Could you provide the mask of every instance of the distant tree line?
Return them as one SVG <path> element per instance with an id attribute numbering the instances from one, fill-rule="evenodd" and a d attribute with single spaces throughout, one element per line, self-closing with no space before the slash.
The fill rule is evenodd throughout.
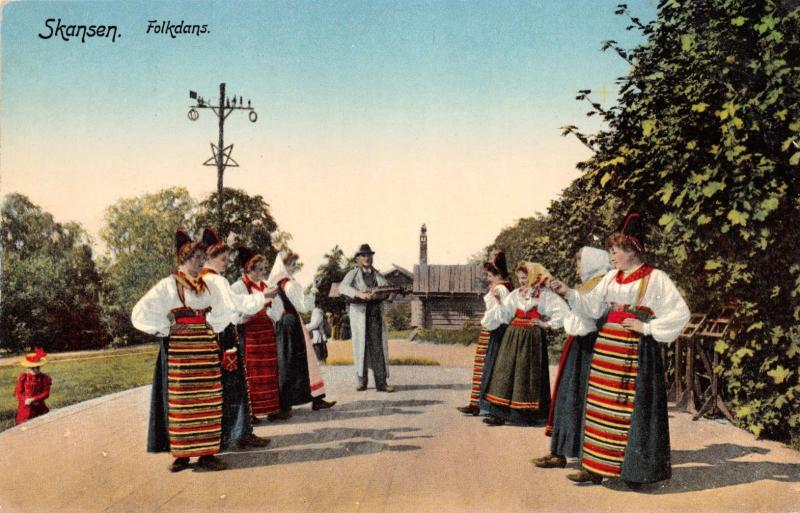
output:
<path id="1" fill-rule="evenodd" d="M 100 237 L 106 251 L 100 258 L 94 258 L 90 237 L 78 223 L 57 223 L 50 214 L 21 194 L 13 193 L 3 197 L 0 236 L 2 243 L 2 266 L 0 316 L 0 347 L 7 352 L 22 352 L 38 345 L 44 346 L 48 351 L 85 349 L 141 343 L 153 339 L 134 329 L 130 322 L 130 313 L 136 301 L 154 284 L 174 270 L 174 235 L 176 227 L 184 227 L 197 237 L 204 226 L 212 226 L 234 247 L 243 244 L 273 260 L 276 254 L 275 245 L 287 245 L 291 238 L 288 233 L 280 231 L 263 197 L 250 195 L 238 189 L 223 189 L 223 207 L 226 221 L 221 228 L 216 226 L 217 193 L 199 202 L 192 198 L 186 189 L 177 187 L 137 197 L 121 199 L 107 208 Z M 231 265 L 229 279 L 239 278 L 239 269 Z"/>

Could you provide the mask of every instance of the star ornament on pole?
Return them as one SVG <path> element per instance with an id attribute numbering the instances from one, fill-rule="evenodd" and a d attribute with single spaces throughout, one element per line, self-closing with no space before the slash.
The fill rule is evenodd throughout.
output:
<path id="1" fill-rule="evenodd" d="M 220 153 L 218 146 L 213 143 L 210 143 L 212 151 L 212 156 L 202 164 L 205 166 L 211 166 L 218 167 L 220 163 L 220 159 L 222 159 L 222 167 L 239 167 L 238 163 L 233 158 L 232 160 L 231 155 L 233 144 L 226 146 Z"/>
<path id="2" fill-rule="evenodd" d="M 231 157 L 232 144 L 226 146 L 224 142 L 224 122 L 233 111 L 242 111 L 247 112 L 249 120 L 254 123 L 257 119 L 257 115 L 249 98 L 245 104 L 243 96 L 226 94 L 226 83 L 219 83 L 219 101 L 206 98 L 194 91 L 189 90 L 189 97 L 196 103 L 189 107 L 188 117 L 189 121 L 196 121 L 199 117 L 199 110 L 204 109 L 210 109 L 216 116 L 218 123 L 218 144 L 211 143 L 212 157 L 204 162 L 204 166 L 212 166 L 217 168 L 217 186 L 218 230 L 221 230 L 224 223 L 224 173 L 226 168 L 239 166 Z"/>

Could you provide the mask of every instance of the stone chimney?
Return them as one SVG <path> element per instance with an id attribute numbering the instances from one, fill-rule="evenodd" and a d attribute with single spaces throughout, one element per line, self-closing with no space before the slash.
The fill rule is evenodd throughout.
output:
<path id="1" fill-rule="evenodd" d="M 420 250 L 419 265 L 427 265 L 427 229 L 425 224 L 421 225 L 420 238 Z"/>

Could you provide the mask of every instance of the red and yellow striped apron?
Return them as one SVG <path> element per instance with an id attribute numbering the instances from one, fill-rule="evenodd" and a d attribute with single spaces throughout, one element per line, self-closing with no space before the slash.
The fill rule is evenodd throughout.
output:
<path id="1" fill-rule="evenodd" d="M 472 378 L 470 400 L 470 404 L 476 406 L 479 404 L 481 392 L 481 385 L 486 355 L 490 338 L 490 332 L 487 330 L 482 330 L 480 333 L 474 357 Z"/>
<path id="2" fill-rule="evenodd" d="M 170 329 L 168 355 L 168 434 L 172 457 L 196 457 L 216 454 L 220 451 L 222 404 L 222 390 L 219 348 L 214 331 L 207 324 L 205 317 L 210 308 L 195 310 L 185 307 L 180 307 L 171 311 L 176 320 Z"/>
<path id="3" fill-rule="evenodd" d="M 623 327 L 622 323 L 625 319 L 638 317 L 625 309 L 630 305 L 623 305 L 609 313 L 607 320 L 599 331 L 595 346 L 589 375 L 585 417 L 582 467 L 590 472 L 609 477 L 620 477 L 634 408 L 639 356 L 638 346 L 640 335 Z M 645 307 L 636 307 L 646 311 Z"/>

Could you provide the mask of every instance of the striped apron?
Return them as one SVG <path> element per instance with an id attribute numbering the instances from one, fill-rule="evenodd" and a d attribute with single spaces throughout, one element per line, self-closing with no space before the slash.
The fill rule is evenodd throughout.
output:
<path id="1" fill-rule="evenodd" d="M 480 333 L 474 357 L 472 379 L 471 385 L 470 404 L 475 406 L 479 405 L 481 393 L 481 384 L 483 375 L 485 359 L 490 339 L 490 332 L 487 330 L 482 330 Z"/>
<path id="2" fill-rule="evenodd" d="M 280 412 L 280 402 L 278 376 L 277 348 L 273 322 L 262 309 L 244 324 L 244 338 L 246 371 L 252 414 L 257 417 L 261 417 Z"/>
<path id="3" fill-rule="evenodd" d="M 620 477 L 633 413 L 639 362 L 639 342 L 641 335 L 622 327 L 624 319 L 638 318 L 629 305 L 612 306 L 606 321 L 598 333 L 589 374 L 585 416 L 582 467 L 586 470 L 607 477 Z M 653 313 L 644 307 L 632 307 L 647 315 Z"/>
<path id="4" fill-rule="evenodd" d="M 210 308 L 194 310 L 184 306 L 171 310 L 176 322 L 170 328 L 167 364 L 168 386 L 168 431 L 170 450 L 173 457 L 198 457 L 216 454 L 220 451 L 221 435 L 222 395 L 221 370 L 219 348 L 214 331 L 208 325 L 205 317 Z"/>

